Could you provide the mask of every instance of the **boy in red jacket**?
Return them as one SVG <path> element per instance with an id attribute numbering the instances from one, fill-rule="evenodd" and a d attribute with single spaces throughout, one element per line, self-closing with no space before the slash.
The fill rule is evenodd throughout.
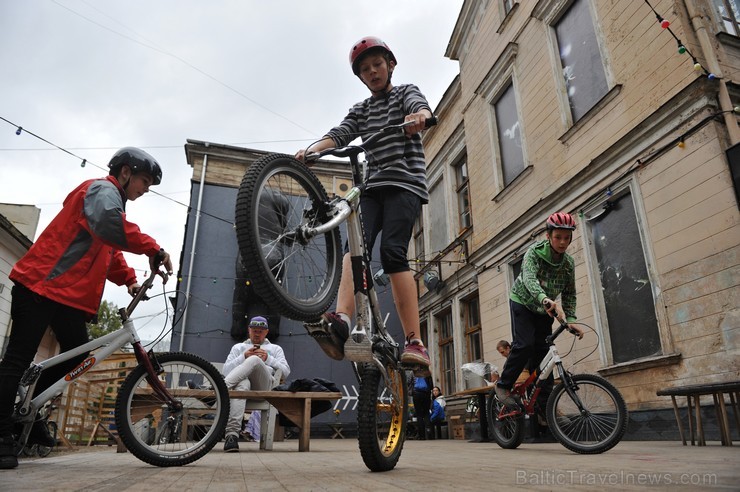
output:
<path id="1" fill-rule="evenodd" d="M 18 384 L 22 375 L 32 362 L 47 327 L 52 329 L 63 353 L 88 342 L 86 323 L 97 313 L 106 280 L 126 286 L 132 296 L 139 288 L 134 270 L 127 265 L 121 251 L 147 255 L 153 272 L 160 261 L 168 273 L 173 273 L 170 257 L 155 241 L 126 219 L 125 204 L 145 194 L 151 186 L 161 183 L 162 171 L 156 159 L 140 149 L 129 147 L 118 150 L 109 163 L 110 175 L 104 178 L 85 181 L 68 195 L 61 210 L 25 255 L 16 263 L 9 276 L 13 280 L 11 314 L 13 325 L 5 355 L 0 364 L 0 469 L 15 468 L 18 464 L 14 448 L 12 414 Z M 77 366 L 88 354 L 83 355 L 43 371 L 36 387 L 34 397 Z M 38 443 L 49 446 L 55 444 L 42 421 L 36 421 L 30 435 L 28 444 Z"/>

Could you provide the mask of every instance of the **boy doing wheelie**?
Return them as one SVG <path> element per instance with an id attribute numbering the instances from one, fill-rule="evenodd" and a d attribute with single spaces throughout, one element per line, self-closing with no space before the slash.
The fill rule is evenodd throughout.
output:
<path id="1" fill-rule="evenodd" d="M 410 84 L 392 85 L 391 78 L 398 61 L 385 42 L 375 37 L 365 37 L 353 45 L 349 57 L 352 70 L 371 92 L 371 97 L 353 106 L 343 121 L 327 133 L 323 139 L 296 153 L 295 157 L 303 162 L 307 152 L 315 152 L 347 145 L 358 136 L 390 125 L 411 122 L 403 134 L 389 136 L 381 145 L 367 153 L 368 167 L 367 186 L 361 197 L 361 205 L 363 227 L 370 252 L 377 235 L 382 231 L 380 253 L 383 270 L 389 275 L 394 299 L 407 341 L 401 360 L 403 364 L 413 367 L 418 377 L 429 375 L 429 357 L 421 339 L 416 336 L 419 329 L 419 315 L 416 285 L 408 264 L 407 253 L 414 223 L 421 211 L 421 206 L 428 202 L 425 159 L 419 132 L 425 128 L 425 121 L 433 116 L 428 102 L 416 86 Z M 323 314 L 321 328 L 312 328 L 309 332 L 329 356 L 337 360 L 344 359 L 344 344 L 349 334 L 349 327 L 354 310 L 352 263 L 349 254 L 345 254 L 336 308 L 336 312 Z"/>

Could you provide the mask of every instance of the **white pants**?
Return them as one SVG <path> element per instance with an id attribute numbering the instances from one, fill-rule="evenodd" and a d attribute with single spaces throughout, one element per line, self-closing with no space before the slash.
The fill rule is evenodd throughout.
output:
<path id="1" fill-rule="evenodd" d="M 233 389 L 243 391 L 252 390 L 271 390 L 273 379 L 271 368 L 264 363 L 259 356 L 254 355 L 247 358 L 238 366 L 229 373 L 225 378 L 226 385 L 229 390 Z M 240 431 L 246 404 L 246 399 L 230 399 L 230 412 L 228 421 L 225 429 L 226 435 L 238 435 Z"/>

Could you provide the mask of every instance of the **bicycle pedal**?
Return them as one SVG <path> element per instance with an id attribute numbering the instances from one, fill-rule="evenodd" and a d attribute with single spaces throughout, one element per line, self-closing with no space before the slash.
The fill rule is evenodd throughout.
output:
<path id="1" fill-rule="evenodd" d="M 345 343 L 344 348 L 345 357 L 349 360 L 355 362 L 372 362 L 374 359 L 372 349 L 372 345 L 369 339 L 365 336 L 351 335 Z M 356 337 L 359 340 L 355 340 Z"/>
<path id="2" fill-rule="evenodd" d="M 431 371 L 429 367 L 424 365 L 418 364 L 411 364 L 402 362 L 401 366 L 404 370 L 408 370 L 413 372 L 414 376 L 417 378 L 425 378 L 431 376 Z"/>

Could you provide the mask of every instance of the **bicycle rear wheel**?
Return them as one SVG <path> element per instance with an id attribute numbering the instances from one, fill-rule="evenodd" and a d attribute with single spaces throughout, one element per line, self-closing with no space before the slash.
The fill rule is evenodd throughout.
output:
<path id="1" fill-rule="evenodd" d="M 144 462 L 158 466 L 181 466 L 195 461 L 210 451 L 221 438 L 228 418 L 229 406 L 228 392 L 223 377 L 210 363 L 195 355 L 186 353 L 167 353 L 155 357 L 163 370 L 157 377 L 182 407 L 174 408 L 155 392 L 147 380 L 148 374 L 143 366 L 137 366 L 124 381 L 117 396 L 115 418 L 117 429 L 122 441 L 129 451 Z M 162 442 L 158 438 L 165 429 L 179 429 L 179 436 L 170 436 Z"/>
<path id="2" fill-rule="evenodd" d="M 315 321 L 329 308 L 337 293 L 341 271 L 340 235 L 338 228 L 312 238 L 306 238 L 301 232 L 302 227 L 314 227 L 328 221 L 327 195 L 320 181 L 306 166 L 289 155 L 272 154 L 255 161 L 245 173 L 238 192 L 235 213 L 237 239 L 244 266 L 256 291 L 268 305 L 289 318 L 304 321 Z"/>
<path id="3" fill-rule="evenodd" d="M 498 399 L 492 391 L 487 400 L 486 405 L 489 431 L 498 445 L 505 449 L 513 449 L 518 447 L 523 442 L 524 436 L 524 416 L 520 411 L 513 412 L 508 410 Z"/>
<path id="4" fill-rule="evenodd" d="M 383 376 L 379 368 L 370 362 L 361 366 L 360 392 L 358 399 L 358 439 L 362 458 L 366 466 L 372 471 L 388 471 L 395 467 L 400 457 L 405 440 L 408 414 L 408 390 L 406 374 L 404 370 L 386 365 L 387 381 Z"/>
<path id="5" fill-rule="evenodd" d="M 566 374 L 562 382 L 555 387 L 547 402 L 547 417 L 550 428 L 555 438 L 569 450 L 583 454 L 596 454 L 604 452 L 615 446 L 622 438 L 626 430 L 628 419 L 628 412 L 622 396 L 614 386 L 602 377 L 589 374 L 583 374 L 570 376 Z"/>

